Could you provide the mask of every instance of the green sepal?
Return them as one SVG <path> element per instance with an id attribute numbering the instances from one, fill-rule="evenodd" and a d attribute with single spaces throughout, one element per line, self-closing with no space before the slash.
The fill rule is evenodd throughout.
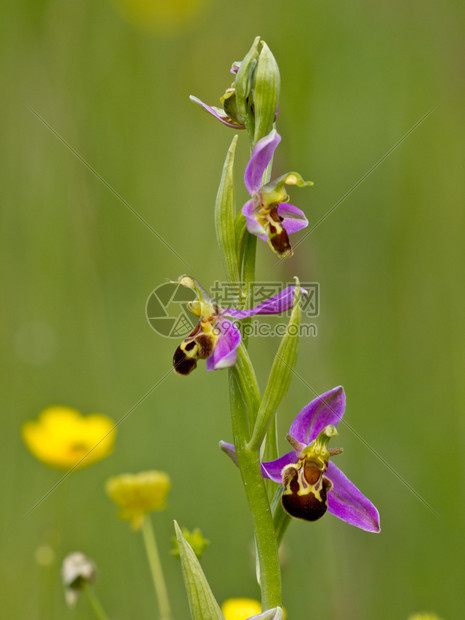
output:
<path id="1" fill-rule="evenodd" d="M 295 278 L 296 284 L 293 308 L 285 334 L 282 339 L 273 363 L 266 388 L 257 414 L 257 418 L 253 434 L 249 444 L 252 449 L 256 449 L 261 446 L 271 420 L 290 385 L 293 371 L 297 361 L 301 316 L 300 293 L 300 284 L 298 278 Z"/>
<path id="2" fill-rule="evenodd" d="M 266 43 L 262 40 L 262 47 L 259 55 L 254 77 L 252 98 L 253 98 L 255 120 L 254 137 L 254 144 L 256 144 L 260 139 L 269 134 L 273 127 L 279 102 L 280 86 L 280 75 L 278 66 L 274 57 Z"/>
<path id="3" fill-rule="evenodd" d="M 286 202 L 290 199 L 285 188 L 286 185 L 294 185 L 300 188 L 314 185 L 314 183 L 310 181 L 305 181 L 299 173 L 295 172 L 289 172 L 275 179 L 263 186 L 260 190 L 263 204 L 269 205 L 272 204 Z"/>
<path id="4" fill-rule="evenodd" d="M 236 247 L 235 228 L 234 224 L 235 216 L 235 208 L 233 174 L 234 158 L 238 137 L 239 136 L 235 135 L 229 148 L 223 168 L 222 175 L 216 199 L 215 210 L 215 222 L 216 234 L 224 263 L 227 278 L 232 282 L 238 282 L 240 278 Z"/>
<path id="5" fill-rule="evenodd" d="M 174 521 L 176 534 L 181 560 L 183 576 L 187 594 L 191 616 L 192 620 L 224 620 L 224 617 L 214 596 L 199 562 L 194 552 L 185 539 L 176 521 Z"/>
<path id="6" fill-rule="evenodd" d="M 256 67 L 259 54 L 258 48 L 260 43 L 260 37 L 257 35 L 249 51 L 241 62 L 235 78 L 235 83 L 236 103 L 238 111 L 241 117 L 245 119 L 246 125 L 250 135 L 254 136 L 253 123 L 253 117 L 248 100 L 251 90 L 253 73 Z"/>

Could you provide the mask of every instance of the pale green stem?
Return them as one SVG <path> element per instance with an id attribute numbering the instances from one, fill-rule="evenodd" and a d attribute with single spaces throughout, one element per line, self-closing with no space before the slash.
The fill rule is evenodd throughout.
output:
<path id="1" fill-rule="evenodd" d="M 96 617 L 100 620 L 109 620 L 109 618 L 102 606 L 99 600 L 94 591 L 90 586 L 85 586 L 84 590 L 87 596 L 89 602 L 94 612 Z"/>
<path id="2" fill-rule="evenodd" d="M 253 285 L 255 281 L 256 241 L 257 243 L 257 237 L 248 233 L 246 240 L 242 265 L 242 270 L 243 292 L 245 296 L 245 308 L 250 309 L 253 304 Z M 249 324 L 251 319 L 247 318 L 242 321 L 244 325 Z M 243 338 L 244 345 L 247 346 L 247 337 L 246 334 Z"/>
<path id="3" fill-rule="evenodd" d="M 248 430 L 248 420 L 246 406 L 239 385 L 241 381 L 237 367 L 233 367 L 230 372 L 230 390 L 232 423 L 234 439 L 239 467 L 253 521 L 254 530 L 260 573 L 260 582 L 263 611 L 281 605 L 281 578 L 277 544 L 272 515 L 267 493 L 262 475 L 258 451 L 250 449 L 247 445 L 246 438 Z"/>
<path id="4" fill-rule="evenodd" d="M 149 515 L 145 515 L 142 524 L 142 532 L 145 546 L 149 563 L 153 581 L 157 596 L 160 615 L 160 620 L 172 620 L 171 611 L 165 582 L 154 533 L 151 520 Z"/>
<path id="5" fill-rule="evenodd" d="M 246 350 L 245 340 L 238 351 L 238 360 L 236 366 L 231 368 L 229 376 L 231 411 L 233 433 L 238 463 L 253 523 L 260 578 L 262 609 L 264 611 L 281 605 L 281 576 L 278 552 L 278 545 L 267 491 L 261 471 L 260 458 L 260 446 L 251 449 L 247 441 L 254 429 L 257 412 L 260 404 L 260 395 L 254 371 Z M 247 308 L 252 307 L 252 286 L 255 280 L 256 244 L 256 236 L 249 234 L 246 238 L 242 263 L 242 275 Z M 264 183 L 270 180 L 271 162 L 264 175 Z M 250 119 L 248 127 L 252 150 L 253 142 Z M 271 450 L 276 451 L 276 440 L 271 440 Z M 263 137 L 258 135 L 257 140 Z"/>

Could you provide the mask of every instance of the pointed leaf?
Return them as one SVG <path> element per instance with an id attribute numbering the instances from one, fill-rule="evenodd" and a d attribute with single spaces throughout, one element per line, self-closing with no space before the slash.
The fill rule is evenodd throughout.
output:
<path id="1" fill-rule="evenodd" d="M 225 620 L 218 604 L 213 594 L 198 560 L 194 552 L 185 539 L 176 521 L 174 522 L 177 540 L 181 559 L 183 576 L 187 594 L 192 620 Z"/>
<path id="2" fill-rule="evenodd" d="M 297 361 L 301 317 L 300 296 L 300 283 L 296 277 L 296 285 L 293 310 L 285 334 L 282 339 L 273 363 L 266 388 L 257 415 L 257 420 L 250 443 L 251 448 L 260 448 L 271 420 L 290 385 L 293 370 Z"/>
<path id="3" fill-rule="evenodd" d="M 235 135 L 227 154 L 217 195 L 215 209 L 215 221 L 216 233 L 219 246 L 222 253 L 227 278 L 232 282 L 239 282 L 239 269 L 236 248 L 235 225 L 235 213 L 234 192 L 233 175 L 234 157 L 238 136 Z"/>

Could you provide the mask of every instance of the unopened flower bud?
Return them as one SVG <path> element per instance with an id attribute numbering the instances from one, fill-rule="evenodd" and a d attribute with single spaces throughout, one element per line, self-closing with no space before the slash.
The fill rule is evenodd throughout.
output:
<path id="1" fill-rule="evenodd" d="M 280 75 L 278 66 L 274 57 L 266 43 L 257 36 L 252 46 L 238 68 L 235 81 L 235 96 L 238 113 L 244 120 L 250 135 L 254 143 L 270 133 L 276 118 L 279 103 L 280 83 Z"/>

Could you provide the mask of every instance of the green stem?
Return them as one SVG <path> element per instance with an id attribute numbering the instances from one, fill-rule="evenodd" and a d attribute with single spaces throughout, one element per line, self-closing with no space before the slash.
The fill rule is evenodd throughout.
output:
<path id="1" fill-rule="evenodd" d="M 247 445 L 246 439 L 248 427 L 247 409 L 239 386 L 240 382 L 239 372 L 237 368 L 233 367 L 230 372 L 230 390 L 232 423 L 234 439 L 239 467 L 253 523 L 259 565 L 262 606 L 263 611 L 281 605 L 281 578 L 277 544 L 272 515 L 267 493 L 261 471 L 259 455 L 258 450 L 251 450 Z"/>
<path id="2" fill-rule="evenodd" d="M 84 589 L 89 602 L 94 612 L 96 617 L 100 620 L 109 620 L 109 618 L 102 606 L 99 600 L 94 591 L 90 586 L 86 586 Z"/>
<path id="3" fill-rule="evenodd" d="M 157 596 L 160 616 L 160 620 L 172 620 L 171 611 L 165 582 L 154 533 L 151 520 L 149 515 L 145 515 L 142 524 L 142 532 L 145 546 L 149 563 L 153 581 Z"/>
<path id="4" fill-rule="evenodd" d="M 257 239 L 254 235 L 248 234 L 245 242 L 244 253 L 242 264 L 242 271 L 243 293 L 245 300 L 245 308 L 250 309 L 253 305 L 253 287 L 255 280 L 256 243 Z M 244 334 L 245 329 L 243 329 L 243 341 L 245 346 L 247 346 L 247 337 L 246 333 Z M 250 323 L 251 319 L 249 318 L 243 320 L 244 326 Z"/>

